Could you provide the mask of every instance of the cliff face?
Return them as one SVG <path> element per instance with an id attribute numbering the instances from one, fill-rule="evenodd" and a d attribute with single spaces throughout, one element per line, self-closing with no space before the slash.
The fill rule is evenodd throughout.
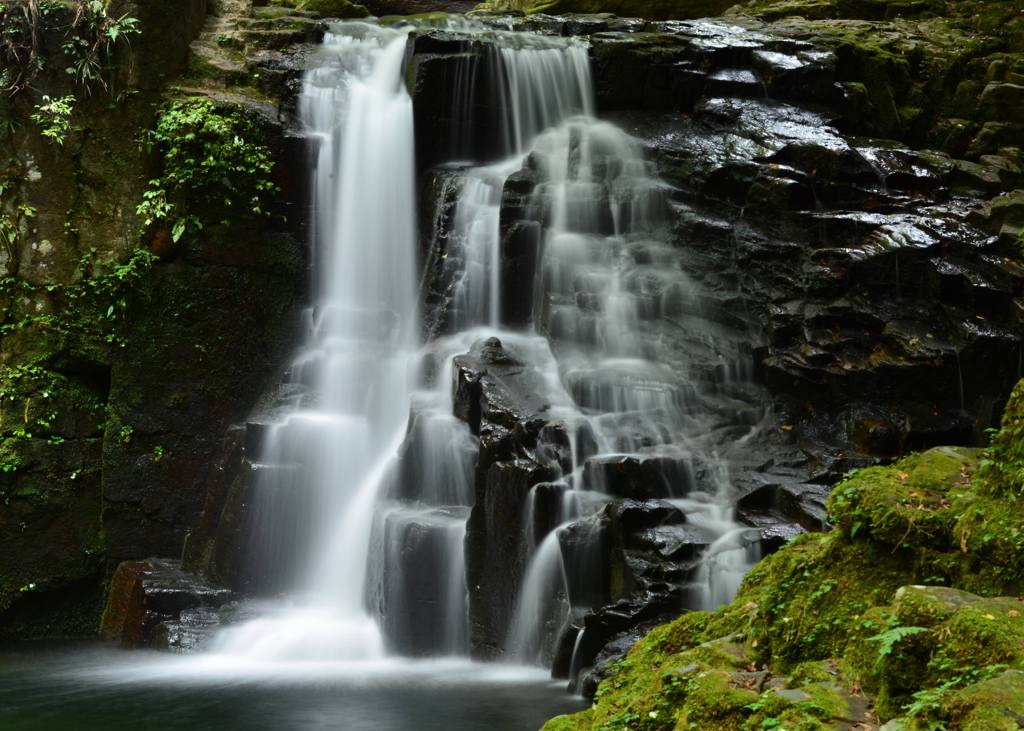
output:
<path id="1" fill-rule="evenodd" d="M 0 552 L 0 637 L 19 637 L 94 634 L 107 574 L 119 560 L 131 557 L 180 554 L 185 534 L 201 506 L 208 468 L 222 440 L 226 424 L 243 416 L 280 366 L 293 335 L 294 307 L 305 280 L 302 246 L 283 224 L 289 183 L 268 219 L 211 226 L 198 235 L 171 245 L 166 231 L 145 227 L 137 210 L 150 179 L 160 174 L 161 161 L 141 144 L 165 101 L 167 82 L 185 72 L 190 42 L 207 18 L 204 0 L 111 3 L 107 18 L 136 17 L 138 32 L 115 46 L 93 82 L 64 71 L 80 60 L 66 45 L 90 31 L 76 22 L 77 4 L 42 3 L 36 51 L 41 68 L 23 90 L 1 102 L 0 255 L 3 319 L 0 328 L 0 529 L 6 537 Z M 57 140 L 41 133 L 62 121 L 39 112 L 48 99 L 69 99 L 73 109 Z M 280 150 L 280 129 L 273 118 L 263 123 L 266 145 Z M 20 21 L 10 8 L 2 20 L 12 26 Z"/>

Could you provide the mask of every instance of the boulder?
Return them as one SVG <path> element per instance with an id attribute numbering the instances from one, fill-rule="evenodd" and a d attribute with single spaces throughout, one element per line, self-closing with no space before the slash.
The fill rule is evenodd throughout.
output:
<path id="1" fill-rule="evenodd" d="M 101 636 L 106 640 L 119 643 L 123 647 L 152 646 L 157 640 L 157 627 L 163 622 L 177 619 L 186 610 L 217 608 L 233 597 L 231 591 L 211 585 L 197 577 L 182 570 L 180 562 L 167 559 L 152 559 L 147 561 L 129 561 L 121 563 L 115 572 L 101 624 Z"/>

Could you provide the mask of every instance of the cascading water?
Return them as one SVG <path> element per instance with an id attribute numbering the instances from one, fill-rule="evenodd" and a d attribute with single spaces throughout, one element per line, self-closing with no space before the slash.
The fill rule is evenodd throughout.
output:
<path id="1" fill-rule="evenodd" d="M 562 526 L 537 536 L 532 515 L 535 490 L 528 496 L 524 541 L 531 556 L 504 649 L 513 660 L 548 663 L 561 630 L 586 610 L 595 597 L 576 589 L 596 567 L 568 567 L 559 534 L 579 524 L 580 505 L 591 515 L 603 504 L 592 495 L 611 493 L 608 467 L 632 458 L 657 463 L 658 495 L 672 500 L 708 537 L 707 548 L 690 574 L 687 605 L 706 609 L 728 601 L 757 556 L 757 546 L 734 520 L 728 466 L 716 455 L 722 437 L 713 430 L 715 405 L 706 403 L 720 384 L 709 383 L 700 371 L 711 361 L 725 373 L 735 372 L 737 356 L 717 351 L 723 336 L 700 312 L 700 290 L 681 268 L 664 229 L 667 192 L 644 159 L 636 142 L 614 125 L 592 119 L 588 69 L 570 49 L 529 53 L 502 47 L 496 73 L 513 90 L 506 129 L 514 131 L 508 159 L 464 171 L 451 233 L 465 263 L 454 288 L 448 321 L 457 329 L 484 323 L 507 343 L 519 358 L 544 372 L 546 380 L 560 385 L 546 394 L 571 435 L 587 434 L 587 440 L 572 439 L 574 474 L 563 476 Z M 521 173 L 533 186 L 525 209 L 542 227 L 541 258 L 534 277 L 531 322 L 550 342 L 555 357 L 541 364 L 523 355 L 498 327 L 508 321 L 502 311 L 502 215 L 506 182 Z M 666 347 L 665 327 L 690 330 L 693 352 Z M 519 79 L 530 78 L 525 90 Z"/>
<path id="2" fill-rule="evenodd" d="M 489 33 L 485 64 L 456 75 L 469 88 L 485 72 L 503 115 L 494 150 L 503 159 L 453 163 L 458 178 L 451 220 L 433 232 L 449 241 L 444 266 L 452 291 L 441 317 L 449 333 L 417 349 L 412 109 L 401 81 L 406 38 L 401 31 L 352 22 L 325 40 L 324 64 L 307 74 L 300 108 L 315 143 L 314 224 L 320 295 L 310 315 L 310 340 L 291 368 L 292 380 L 309 388 L 282 422 L 268 429 L 255 493 L 266 509 L 253 511 L 254 536 L 274 590 L 292 590 L 298 607 L 225 631 L 218 646 L 224 652 L 274 659 L 367 659 L 389 651 L 418 655 L 467 654 L 471 646 L 466 560 L 466 525 L 477 498 L 479 440 L 457 413 L 453 392 L 458 358 L 496 335 L 530 377 L 549 423 L 562 425 L 569 441 L 569 460 L 550 459 L 554 477 L 534 486 L 526 500 L 520 546 L 527 562 L 503 647 L 509 659 L 525 663 L 548 662 L 567 626 L 609 598 L 601 579 L 607 548 L 600 512 L 619 492 L 615 476 L 622 463 L 653 465 L 650 493 L 672 501 L 709 535 L 703 560 L 688 573 L 690 605 L 703 607 L 726 601 L 750 562 L 745 530 L 733 522 L 727 467 L 715 452 L 723 442 L 717 418 L 729 405 L 703 374 L 711 366 L 729 372 L 735 355 L 721 344 L 729 339 L 701 316 L 699 289 L 680 266 L 663 228 L 668 195 L 634 140 L 612 124 L 595 120 L 586 48 L 571 40 Z M 522 194 L 517 214 L 534 231 L 537 257 L 515 291 L 506 283 L 507 193 L 512 180 Z M 539 495 L 559 505 L 545 525 L 533 516 Z M 471 129 L 470 110 L 455 109 L 454 129 Z"/>
<path id="3" fill-rule="evenodd" d="M 274 659 L 362 659 L 382 655 L 384 646 L 377 624 L 364 605 L 369 540 L 380 487 L 405 432 L 409 404 L 410 378 L 416 343 L 414 190 L 412 106 L 401 77 L 407 38 L 402 32 L 360 24 L 347 26 L 345 35 L 328 35 L 323 45 L 324 64 L 307 75 L 301 99 L 301 115 L 317 148 L 313 174 L 314 244 L 320 277 L 317 304 L 311 312 L 309 342 L 292 367 L 292 379 L 311 388 L 311 394 L 281 423 L 271 427 L 263 448 L 263 491 L 306 503 L 307 520 L 297 541 L 304 543 L 291 568 L 301 575 L 291 588 L 300 594 L 300 608 L 230 629 L 219 639 L 222 652 Z"/>
<path id="4" fill-rule="evenodd" d="M 577 433 L 583 424 L 593 441 L 588 454 L 575 454 L 574 463 L 583 465 L 570 478 L 572 491 L 611 493 L 606 466 L 629 458 L 660 462 L 655 479 L 663 483 L 654 494 L 668 498 L 711 536 L 710 545 L 690 578 L 689 603 L 692 608 L 710 608 L 730 600 L 742 576 L 756 558 L 745 536 L 750 531 L 734 523 L 727 470 L 714 453 L 714 438 L 708 439 L 707 405 L 700 403 L 703 387 L 694 373 L 699 360 L 686 351 L 673 353 L 662 345 L 664 321 L 686 317 L 695 325 L 699 316 L 699 290 L 677 266 L 671 247 L 660 240 L 666 192 L 641 155 L 637 143 L 615 126 L 588 118 L 572 118 L 536 138 L 529 158 L 536 181 L 530 207 L 546 222 L 534 321 L 552 340 L 558 359 L 559 376 L 571 394 L 575 411 L 567 419 Z M 529 566 L 506 648 L 513 658 L 549 662 L 558 631 L 589 607 L 587 602 L 572 601 L 571 584 L 586 583 L 587 569 L 568 569 L 554 532 L 541 540 Z M 700 322 L 698 333 L 712 340 L 708 323 Z"/>

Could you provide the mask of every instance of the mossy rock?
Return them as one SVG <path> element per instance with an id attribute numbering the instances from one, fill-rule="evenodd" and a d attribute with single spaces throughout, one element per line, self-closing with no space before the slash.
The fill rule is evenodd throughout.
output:
<path id="1" fill-rule="evenodd" d="M 943 702 L 943 715 L 949 720 L 949 728 L 958 728 L 967 731 L 1019 731 L 1024 725 L 1024 673 L 1020 670 L 1007 670 L 993 678 L 973 684 L 948 695 Z"/>
<path id="2" fill-rule="evenodd" d="M 956 517 L 949 509 L 953 492 L 969 483 L 971 473 L 978 461 L 974 450 L 951 448 L 936 448 L 923 453 L 908 456 L 890 467 L 875 467 L 858 470 L 836 487 L 829 496 L 827 506 L 833 523 L 850 539 L 869 538 L 893 549 L 902 547 L 948 549 L 951 543 Z"/>
<path id="3" fill-rule="evenodd" d="M 769 662 L 784 673 L 804 661 L 840 657 L 861 616 L 871 607 L 888 604 L 899 587 L 906 584 L 915 577 L 913 566 L 893 558 L 891 552 L 872 544 L 860 545 L 851 543 L 838 536 L 810 534 L 763 561 L 750 573 L 741 590 L 738 600 L 757 605 L 748 630 L 754 637 L 761 662 Z M 721 620 L 713 620 L 708 624 L 714 628 L 723 620 L 728 621 L 731 612 L 723 611 Z"/>
<path id="4" fill-rule="evenodd" d="M 346 0 L 298 0 L 295 8 L 301 11 L 315 12 L 325 17 L 346 19 L 353 18 L 364 18 L 370 15 L 369 11 L 365 6 Z"/>
<path id="5" fill-rule="evenodd" d="M 1013 390 L 1004 413 L 1000 430 L 993 438 L 990 453 L 982 463 L 981 476 L 989 492 L 995 495 L 1024 496 L 1024 379 Z"/>
<path id="6" fill-rule="evenodd" d="M 555 15 L 609 13 L 623 17 L 632 17 L 656 20 L 697 18 L 717 16 L 734 4 L 729 0 L 488 0 L 477 6 L 476 10 L 487 12 L 510 12 L 543 13 Z"/>

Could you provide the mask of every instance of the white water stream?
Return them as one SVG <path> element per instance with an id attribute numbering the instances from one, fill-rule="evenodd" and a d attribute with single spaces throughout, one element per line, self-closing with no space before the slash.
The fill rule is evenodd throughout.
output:
<path id="1" fill-rule="evenodd" d="M 368 547 L 381 483 L 405 434 L 417 337 L 414 274 L 416 258 L 412 103 L 402 82 L 406 34 L 365 24 L 353 24 L 343 34 L 326 36 L 322 66 L 307 75 L 301 98 L 301 114 L 318 149 L 314 172 L 314 248 L 321 276 L 307 344 L 294 365 L 293 377 L 314 386 L 318 402 L 299 408 L 270 430 L 263 449 L 263 462 L 298 467 L 281 473 L 290 482 L 276 487 L 309 500 L 312 523 L 306 527 L 308 571 L 295 585 L 296 608 L 231 628 L 222 634 L 217 649 L 226 654 L 262 659 L 326 660 L 374 659 L 385 652 L 377 620 L 368 613 L 364 600 Z"/>
<path id="2" fill-rule="evenodd" d="M 574 470 L 562 478 L 561 528 L 535 536 L 531 519 L 524 540 L 532 555 L 505 648 L 510 659 L 533 664 L 550 656 L 551 644 L 568 622 L 590 608 L 569 587 L 586 583 L 587 562 L 567 566 L 558 533 L 579 526 L 609 499 L 601 465 L 622 458 L 660 459 L 672 467 L 663 474 L 664 492 L 714 537 L 691 592 L 700 608 L 727 601 L 750 561 L 741 528 L 733 520 L 727 473 L 711 449 L 709 420 L 698 407 L 700 390 L 689 354 L 665 346 L 663 326 L 699 328 L 695 341 L 715 340 L 700 317 L 698 289 L 679 268 L 663 235 L 667 190 L 653 173 L 637 142 L 613 125 L 594 119 L 587 50 L 574 42 L 518 36 L 490 56 L 487 72 L 499 76 L 506 119 L 500 133 L 508 158 L 463 171 L 450 239 L 464 264 L 456 279 L 448 320 L 452 333 L 422 348 L 419 343 L 412 104 L 404 86 L 405 32 L 349 22 L 325 39 L 322 65 L 306 75 L 300 111 L 318 151 L 313 173 L 314 237 L 318 283 L 307 342 L 290 373 L 314 392 L 268 432 L 259 460 L 267 468 L 261 491 L 270 497 L 256 517 L 266 542 L 283 532 L 306 569 L 289 581 L 292 600 L 286 608 L 221 632 L 215 653 L 254 662 L 376 660 L 392 646 L 417 654 L 467 654 L 469 647 L 463 538 L 474 495 L 475 438 L 453 412 L 453 359 L 494 334 L 538 375 L 550 418 L 565 423 L 572 442 Z M 515 333 L 503 329 L 501 211 L 504 182 L 526 165 L 534 181 L 528 204 L 545 225 L 532 298 L 532 325 Z M 283 494 L 306 501 L 305 521 L 284 531 L 272 512 Z M 431 386 L 421 385 L 420 374 L 427 355 L 437 365 Z M 402 465 L 416 466 L 412 480 L 395 478 Z M 698 465 L 717 477 L 700 483 Z M 433 628 L 428 643 L 417 623 Z"/>

